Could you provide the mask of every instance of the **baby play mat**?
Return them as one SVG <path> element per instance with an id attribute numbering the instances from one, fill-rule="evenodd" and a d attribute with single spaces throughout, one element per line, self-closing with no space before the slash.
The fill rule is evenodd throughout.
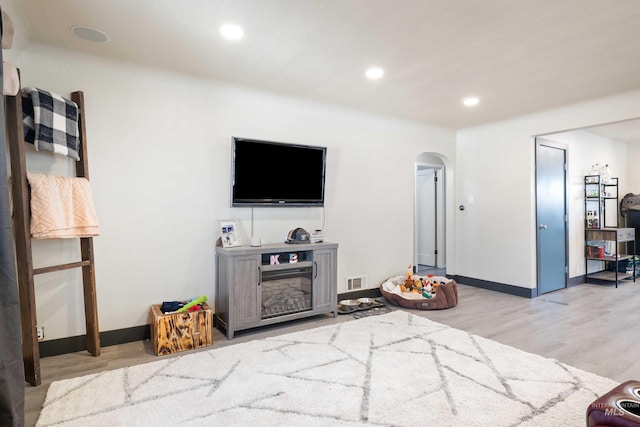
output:
<path id="1" fill-rule="evenodd" d="M 380 290 L 383 296 L 391 303 L 405 308 L 423 310 L 433 310 L 450 308 L 456 306 L 458 301 L 457 284 L 454 280 L 439 276 L 412 276 L 413 285 L 405 276 L 400 275 L 385 280 L 380 286 Z"/>

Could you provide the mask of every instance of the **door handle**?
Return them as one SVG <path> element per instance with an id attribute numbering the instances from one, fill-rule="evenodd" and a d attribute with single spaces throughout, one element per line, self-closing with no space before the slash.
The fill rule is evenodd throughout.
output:
<path id="1" fill-rule="evenodd" d="M 541 230 L 545 230 L 547 229 L 547 225 L 545 224 L 540 224 L 539 229 Z"/>

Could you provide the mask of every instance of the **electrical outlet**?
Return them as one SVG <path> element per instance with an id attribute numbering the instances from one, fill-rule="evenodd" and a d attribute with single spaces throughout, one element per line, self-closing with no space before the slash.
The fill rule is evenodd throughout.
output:
<path id="1" fill-rule="evenodd" d="M 44 341 L 44 327 L 42 326 L 38 326 L 36 327 L 37 333 L 37 337 L 38 341 Z"/>

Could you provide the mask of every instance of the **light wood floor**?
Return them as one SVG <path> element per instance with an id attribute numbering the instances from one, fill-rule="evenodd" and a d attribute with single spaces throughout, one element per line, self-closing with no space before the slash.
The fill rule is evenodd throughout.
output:
<path id="1" fill-rule="evenodd" d="M 640 379 L 640 365 L 637 361 L 640 350 L 640 335 L 637 331 L 640 318 L 640 281 L 636 283 L 624 281 L 617 290 L 611 285 L 584 284 L 548 294 L 532 299 L 524 298 L 467 286 L 459 285 L 459 305 L 451 309 L 439 311 L 406 310 L 415 314 L 530 352 L 555 359 L 581 369 L 621 382 L 631 379 Z M 54 381 L 107 370 L 158 360 L 154 354 L 149 341 L 130 343 L 102 348 L 100 357 L 94 357 L 84 352 L 45 358 L 41 359 L 42 385 L 36 387 L 25 385 L 26 403 L 26 426 L 35 426 L 48 386 Z M 354 321 L 351 315 L 340 315 L 336 318 L 324 316 L 256 330 L 240 332 L 231 342 L 218 330 L 214 330 L 214 344 L 206 350 L 275 335 L 346 321 Z M 184 353 L 164 357 L 175 357 Z"/>

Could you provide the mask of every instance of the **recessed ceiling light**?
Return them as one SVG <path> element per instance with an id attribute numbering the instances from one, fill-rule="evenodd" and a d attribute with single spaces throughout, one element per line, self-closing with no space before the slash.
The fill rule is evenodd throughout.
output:
<path id="1" fill-rule="evenodd" d="M 89 41 L 97 43 L 105 43 L 109 41 L 109 36 L 105 33 L 99 30 L 92 28 L 84 26 L 74 26 L 70 28 L 72 33 L 78 37 L 83 39 Z"/>
<path id="2" fill-rule="evenodd" d="M 467 97 L 462 99 L 462 101 L 464 105 L 469 107 L 472 106 L 476 106 L 479 102 L 479 98 L 475 97 Z"/>
<path id="3" fill-rule="evenodd" d="M 382 78 L 384 74 L 384 70 L 378 67 L 374 67 L 369 69 L 366 72 L 366 77 L 370 79 L 375 80 Z"/>
<path id="4" fill-rule="evenodd" d="M 233 40 L 233 41 L 242 39 L 244 35 L 244 30 L 240 26 L 233 24 L 226 24 L 220 27 L 220 32 L 222 36 L 229 40 Z"/>

